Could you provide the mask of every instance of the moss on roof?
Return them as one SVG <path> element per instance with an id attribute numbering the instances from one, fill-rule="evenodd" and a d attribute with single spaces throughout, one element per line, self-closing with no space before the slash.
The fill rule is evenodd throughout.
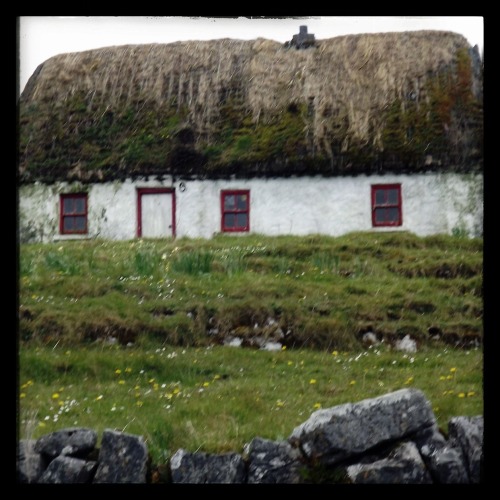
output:
<path id="1" fill-rule="evenodd" d="M 453 170 L 482 169 L 482 76 L 478 54 L 460 34 L 436 31 L 352 35 L 317 41 L 317 47 L 304 50 L 286 48 L 278 42 L 262 39 L 247 41 L 229 39 L 111 47 L 55 56 L 39 66 L 28 82 L 19 100 L 19 170 L 21 182 L 65 180 L 101 181 L 140 176 L 216 177 L 283 176 L 306 174 L 337 175 L 379 172 L 412 172 L 430 169 Z"/>

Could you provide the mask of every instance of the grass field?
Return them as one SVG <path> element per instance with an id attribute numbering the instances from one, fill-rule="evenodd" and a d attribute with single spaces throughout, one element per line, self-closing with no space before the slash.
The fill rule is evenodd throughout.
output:
<path id="1" fill-rule="evenodd" d="M 258 436 L 275 440 L 284 439 L 315 410 L 380 395 L 405 387 L 420 388 L 431 402 L 440 427 L 446 432 L 448 420 L 454 416 L 483 414 L 482 381 L 482 353 L 481 349 L 425 348 L 415 354 L 407 354 L 380 347 L 351 352 L 321 351 L 303 349 L 272 352 L 223 346 L 192 348 L 154 347 L 122 347 L 116 346 L 61 348 L 22 346 L 20 353 L 20 438 L 35 437 L 66 427 L 79 426 L 94 428 L 101 435 L 103 429 L 109 428 L 145 436 L 154 463 L 163 463 L 179 448 L 209 452 L 242 451 L 245 443 Z"/>
<path id="2" fill-rule="evenodd" d="M 335 238 L 319 236 L 273 238 L 256 235 L 237 237 L 218 236 L 211 240 L 129 241 L 125 242 L 93 241 L 21 245 L 19 263 L 19 438 L 34 437 L 69 426 L 86 426 L 100 431 L 110 428 L 145 436 L 154 463 L 163 463 L 179 448 L 211 452 L 242 451 L 243 444 L 257 436 L 283 440 L 316 409 L 381 395 L 407 386 L 421 389 L 431 402 L 443 432 L 451 416 L 483 414 L 482 291 L 482 240 L 448 236 L 419 237 L 406 233 L 357 233 Z M 226 336 L 272 335 L 278 327 L 283 333 L 283 350 L 275 352 L 219 345 Z M 418 353 L 402 353 L 391 348 L 392 342 L 408 334 L 418 342 Z M 370 347 L 362 345 L 361 335 L 370 329 L 384 342 Z"/>

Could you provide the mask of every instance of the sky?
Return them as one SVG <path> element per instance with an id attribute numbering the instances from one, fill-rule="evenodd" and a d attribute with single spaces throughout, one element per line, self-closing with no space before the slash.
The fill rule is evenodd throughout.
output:
<path id="1" fill-rule="evenodd" d="M 464 35 L 472 46 L 477 45 L 482 56 L 484 44 L 484 18 L 479 16 L 326 16 L 286 18 L 281 19 L 186 17 L 177 16 L 163 17 L 129 16 L 19 16 L 18 40 L 19 86 L 18 91 L 22 92 L 27 81 L 39 65 L 54 55 L 118 45 L 158 43 L 168 43 L 184 40 L 207 40 L 223 38 L 248 39 L 265 38 L 282 42 L 290 41 L 301 25 L 307 25 L 309 33 L 314 34 L 317 40 L 349 34 L 423 30 L 439 30 L 452 31 Z"/>

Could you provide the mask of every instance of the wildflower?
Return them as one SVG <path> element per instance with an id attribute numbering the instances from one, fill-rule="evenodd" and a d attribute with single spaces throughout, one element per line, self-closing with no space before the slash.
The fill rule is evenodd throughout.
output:
<path id="1" fill-rule="evenodd" d="M 332 354 L 334 357 L 338 356 L 338 351 L 334 350 L 332 353 Z"/>
<path id="2" fill-rule="evenodd" d="M 321 404 L 319 403 L 315 403 L 313 406 L 314 409 L 319 409 L 321 408 Z"/>
<path id="3" fill-rule="evenodd" d="M 52 399 L 57 399 L 61 396 L 57 393 L 55 393 L 52 395 Z"/>
<path id="4" fill-rule="evenodd" d="M 180 390 L 177 386 L 175 389 L 174 387 L 173 394 L 176 395 L 180 393 Z"/>
<path id="5" fill-rule="evenodd" d="M 129 367 L 127 367 L 126 369 L 125 367 L 125 372 L 127 373 L 131 373 L 132 371 L 133 370 Z"/>
<path id="6" fill-rule="evenodd" d="M 462 392 L 458 394 L 459 399 L 460 398 L 463 398 L 467 395 L 463 392 Z"/>
<path id="7" fill-rule="evenodd" d="M 278 407 L 282 407 L 284 406 L 284 402 L 282 400 L 278 399 L 276 403 L 277 408 Z"/>
<path id="8" fill-rule="evenodd" d="M 47 425 L 43 422 L 39 422 L 39 427 L 44 427 Z"/>
<path id="9" fill-rule="evenodd" d="M 475 395 L 475 392 L 474 391 L 470 391 L 467 393 L 467 397 L 471 397 Z"/>
<path id="10" fill-rule="evenodd" d="M 26 397 L 26 394 L 24 393 L 20 393 L 20 396 L 18 397 L 22 398 Z"/>
<path id="11" fill-rule="evenodd" d="M 449 375 L 445 378 L 448 380 L 452 380 L 453 378 L 453 376 L 451 375 Z"/>
<path id="12" fill-rule="evenodd" d="M 405 385 L 408 385 L 412 383 L 414 379 L 414 377 L 412 376 L 410 377 L 405 381 Z"/>
<path id="13" fill-rule="evenodd" d="M 115 372 L 115 374 L 119 374 L 117 375 L 121 374 L 121 370 L 120 369 L 116 369 Z"/>
<path id="14" fill-rule="evenodd" d="M 139 390 L 140 388 L 140 386 L 136 385 L 134 388 L 134 390 Z"/>
<path id="15" fill-rule="evenodd" d="M 433 411 L 436 413 L 440 411 L 440 408 L 436 406 L 436 407 L 433 408 Z"/>
<path id="16" fill-rule="evenodd" d="M 349 384 L 350 385 L 352 386 L 356 384 L 356 381 L 355 380 L 351 380 Z"/>
<path id="17" fill-rule="evenodd" d="M 121 380 L 118 381 L 118 384 L 123 385 L 125 384 L 125 381 L 121 379 Z"/>
<path id="18" fill-rule="evenodd" d="M 288 366 L 290 366 L 294 363 L 292 361 L 288 361 L 287 365 L 288 363 Z"/>
<path id="19" fill-rule="evenodd" d="M 148 381 L 148 383 L 153 384 L 155 380 L 156 379 L 152 378 Z"/>
<path id="20" fill-rule="evenodd" d="M 203 387 L 207 387 L 211 384 L 208 382 L 204 382 L 203 385 Z"/>
<path id="21" fill-rule="evenodd" d="M 443 381 L 446 380 L 446 376 L 441 376 L 440 375 L 439 380 Z"/>
<path id="22" fill-rule="evenodd" d="M 317 380 L 316 382 L 316 379 L 310 379 L 309 383 L 312 384 L 316 384 Z"/>
<path id="23" fill-rule="evenodd" d="M 216 380 L 220 379 L 220 375 L 216 374 L 213 379 Z"/>
<path id="24" fill-rule="evenodd" d="M 456 367 L 452 367 L 451 369 L 450 367 L 450 372 L 453 373 L 454 373 L 458 370 L 457 369 Z"/>
<path id="25" fill-rule="evenodd" d="M 143 406 L 143 402 L 141 401 L 137 401 L 136 404 L 138 407 L 142 407 Z"/>
<path id="26" fill-rule="evenodd" d="M 95 398 L 95 401 L 98 401 L 102 399 L 103 397 L 103 395 L 99 395 L 99 396 Z"/>

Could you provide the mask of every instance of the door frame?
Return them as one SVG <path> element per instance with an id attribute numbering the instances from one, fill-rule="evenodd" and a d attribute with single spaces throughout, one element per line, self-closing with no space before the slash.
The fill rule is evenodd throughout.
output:
<path id="1" fill-rule="evenodd" d="M 172 194 L 172 237 L 176 237 L 176 209 L 175 188 L 158 187 L 160 188 L 136 188 L 137 194 L 137 237 L 140 238 L 142 237 L 142 195 L 153 194 Z"/>

